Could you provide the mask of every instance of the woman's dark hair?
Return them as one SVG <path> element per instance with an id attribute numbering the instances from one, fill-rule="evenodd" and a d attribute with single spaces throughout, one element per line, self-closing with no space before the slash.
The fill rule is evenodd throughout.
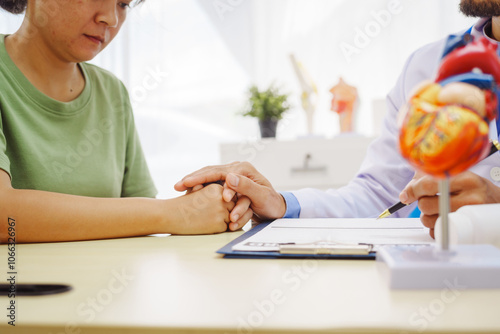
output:
<path id="1" fill-rule="evenodd" d="M 19 14 L 24 12 L 27 6 L 27 1 L 29 0 L 0 0 L 0 7 L 5 10 L 11 13 L 15 14 Z"/>
<path id="2" fill-rule="evenodd" d="M 6 11 L 7 11 L 14 14 L 19 14 L 23 13 L 26 9 L 28 0 L 0 0 L 0 7 Z M 136 3 L 137 4 L 144 2 L 146 0 L 137 0 Z"/>

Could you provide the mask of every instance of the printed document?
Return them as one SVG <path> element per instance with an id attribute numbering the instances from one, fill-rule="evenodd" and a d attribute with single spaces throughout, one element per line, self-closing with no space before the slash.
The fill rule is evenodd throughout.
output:
<path id="1" fill-rule="evenodd" d="M 433 244 L 434 240 L 429 235 L 429 229 L 423 226 L 418 218 L 389 218 L 377 220 L 373 218 L 359 219 L 350 218 L 346 219 L 332 218 L 316 218 L 312 219 L 279 219 L 269 224 L 266 228 L 233 247 L 233 251 L 279 251 L 280 245 L 291 244 L 343 244 L 347 245 L 358 244 L 373 244 L 375 252 L 379 245 L 394 245 L 398 244 L 411 245 L 418 245 Z"/>

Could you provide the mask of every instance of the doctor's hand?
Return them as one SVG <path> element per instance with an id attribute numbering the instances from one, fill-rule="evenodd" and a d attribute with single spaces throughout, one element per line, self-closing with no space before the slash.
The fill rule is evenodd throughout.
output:
<path id="1" fill-rule="evenodd" d="M 231 223 L 229 225 L 230 230 L 235 230 L 242 227 L 250 218 L 259 222 L 265 220 L 274 219 L 283 217 L 286 211 L 286 205 L 284 199 L 279 193 L 275 191 L 270 182 L 261 174 L 248 162 L 237 162 L 225 165 L 213 166 L 208 166 L 186 176 L 173 187 L 178 191 L 196 190 L 202 187 L 203 184 L 222 180 L 226 182 L 224 184 L 223 199 L 227 202 L 231 201 L 235 195 L 237 199 L 236 205 L 232 210 L 230 216 Z"/>
<path id="2" fill-rule="evenodd" d="M 450 210 L 453 212 L 465 205 L 470 205 L 496 203 L 500 203 L 500 188 L 496 186 L 490 181 L 471 172 L 467 171 L 454 177 L 450 178 Z M 424 226 L 430 228 L 430 234 L 434 239 L 434 227 L 439 214 L 438 180 L 430 176 L 418 174 L 405 188 L 400 195 L 400 199 L 402 203 L 409 204 L 418 200 L 418 206 L 422 213 L 420 218 Z"/>

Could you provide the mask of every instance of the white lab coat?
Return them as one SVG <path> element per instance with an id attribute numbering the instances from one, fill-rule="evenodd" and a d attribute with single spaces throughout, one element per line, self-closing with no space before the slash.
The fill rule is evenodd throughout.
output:
<path id="1" fill-rule="evenodd" d="M 434 78 L 442 53 L 446 38 L 434 43 L 429 44 L 417 50 L 409 57 L 395 86 L 388 95 L 386 100 L 387 110 L 383 125 L 381 136 L 374 141 L 369 147 L 366 156 L 358 173 L 350 183 L 342 188 L 323 191 L 317 189 L 307 188 L 292 192 L 297 199 L 301 207 L 300 218 L 325 217 L 376 217 L 388 207 L 399 201 L 399 194 L 413 177 L 414 171 L 399 153 L 398 139 L 397 114 L 399 109 L 408 99 L 414 87 L 422 81 Z M 493 182 L 496 186 L 500 186 L 500 177 L 494 174 L 500 173 L 500 154 L 496 153 L 472 168 L 471 171 Z M 391 217 L 406 217 L 416 207 L 416 203 L 398 211 Z M 472 34 L 477 36 L 482 34 L 485 19 L 481 19 L 474 27 Z M 497 139 L 496 125 L 494 121 L 490 126 L 490 137 Z"/>

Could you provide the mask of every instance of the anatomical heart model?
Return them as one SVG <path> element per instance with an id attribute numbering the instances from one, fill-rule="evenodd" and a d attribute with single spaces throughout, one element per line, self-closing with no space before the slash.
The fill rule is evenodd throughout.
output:
<path id="1" fill-rule="evenodd" d="M 399 142 L 402 155 L 418 170 L 441 179 L 463 172 L 485 157 L 489 151 L 489 123 L 497 117 L 497 85 L 500 81 L 500 62 L 497 55 L 497 45 L 492 43 L 485 38 L 474 40 L 470 34 L 462 36 L 450 36 L 436 77 L 435 82 L 424 83 L 416 90 L 401 113 L 401 122 Z"/>

